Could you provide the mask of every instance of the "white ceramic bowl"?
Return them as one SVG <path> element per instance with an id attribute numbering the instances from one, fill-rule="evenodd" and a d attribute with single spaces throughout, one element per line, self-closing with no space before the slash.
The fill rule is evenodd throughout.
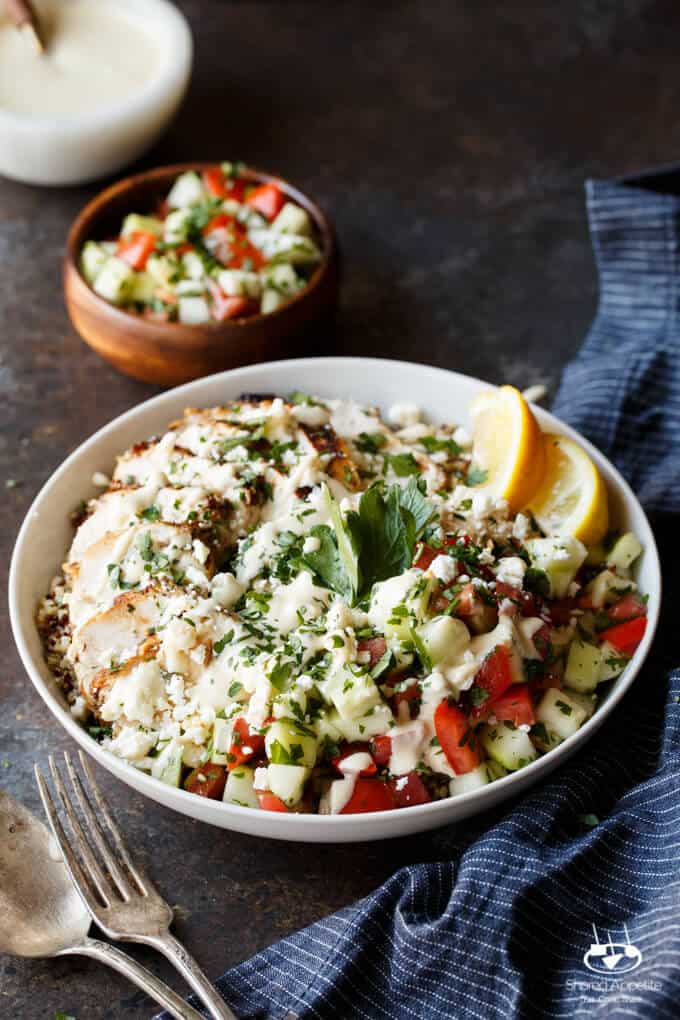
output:
<path id="1" fill-rule="evenodd" d="M 104 177 L 133 162 L 157 140 L 177 110 L 187 88 L 192 64 L 193 47 L 190 29 L 182 13 L 168 0 L 90 0 L 94 3 L 111 6 L 154 33 L 161 55 L 161 64 L 157 75 L 134 97 L 100 112 L 60 117 L 28 117 L 0 108 L 0 174 L 32 184 L 56 186 L 78 184 Z"/>
<path id="2" fill-rule="evenodd" d="M 567 759 L 592 736 L 631 685 L 649 649 L 657 623 L 661 593 L 660 567 L 653 534 L 642 508 L 621 475 L 592 445 L 544 410 L 534 409 L 543 428 L 578 438 L 599 467 L 609 491 L 613 519 L 618 526 L 635 530 L 644 548 L 637 575 L 641 589 L 649 594 L 649 620 L 645 637 L 625 671 L 594 716 L 559 747 L 523 769 L 477 791 L 430 804 L 381 813 L 341 816 L 270 813 L 208 800 L 161 783 L 105 751 L 72 717 L 44 662 L 34 618 L 36 607 L 61 563 L 73 537 L 67 516 L 75 503 L 94 494 L 91 479 L 94 471 L 110 472 L 115 456 L 132 444 L 161 431 L 188 406 L 212 406 L 245 392 L 286 394 L 297 389 L 327 397 L 336 396 L 378 406 L 385 412 L 394 402 L 415 401 L 433 421 L 469 423 L 468 408 L 476 393 L 489 385 L 466 376 L 426 366 L 387 360 L 352 358 L 319 358 L 276 362 L 238 369 L 198 380 L 155 397 L 112 421 L 72 453 L 41 490 L 29 511 L 17 539 L 10 570 L 10 612 L 15 639 L 24 664 L 36 688 L 62 726 L 99 764 L 148 797 L 187 815 L 218 826 L 265 837 L 314 842 L 345 842 L 392 837 L 436 827 L 483 811 L 534 784 Z"/>

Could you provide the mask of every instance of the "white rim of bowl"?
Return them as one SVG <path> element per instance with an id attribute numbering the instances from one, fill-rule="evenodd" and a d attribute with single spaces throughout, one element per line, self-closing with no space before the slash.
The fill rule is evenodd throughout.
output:
<path id="1" fill-rule="evenodd" d="M 183 13 L 169 0 L 123 0 L 117 4 L 112 0 L 95 0 L 105 6 L 119 11 L 123 16 L 140 23 L 138 4 L 144 4 L 149 10 L 156 9 L 158 19 L 163 21 L 172 36 L 165 53 L 161 50 L 161 60 L 158 74 L 134 96 L 115 105 L 105 106 L 102 110 L 76 115 L 31 116 L 0 108 L 0 125 L 4 123 L 15 129 L 30 131 L 48 129 L 60 132 L 80 132 L 84 129 L 104 130 L 117 123 L 133 117 L 159 101 L 170 92 L 183 89 L 187 84 L 193 57 L 193 40 L 189 24 Z"/>
<path id="2" fill-rule="evenodd" d="M 312 818 L 328 829 L 331 843 L 331 829 L 370 828 L 379 816 L 387 827 L 397 827 L 407 811 L 412 818 L 446 813 L 454 803 L 464 805 L 474 800 L 480 804 L 479 813 L 496 802 L 496 793 L 502 789 L 510 796 L 514 787 L 518 793 L 534 777 L 539 778 L 542 772 L 551 770 L 560 758 L 566 759 L 598 729 L 632 685 L 649 652 L 658 625 L 662 592 L 662 578 L 657 547 L 647 515 L 629 485 L 615 466 L 581 434 L 546 410 L 532 405 L 541 424 L 553 422 L 584 447 L 597 463 L 603 463 L 622 491 L 627 505 L 634 505 L 642 517 L 646 534 L 640 537 L 646 555 L 651 556 L 653 572 L 658 580 L 659 599 L 650 607 L 645 635 L 623 674 L 590 719 L 558 746 L 527 765 L 479 789 L 425 804 L 378 812 L 369 812 L 352 815 L 276 814 L 276 823 L 281 829 L 281 839 L 294 838 L 295 829 L 308 827 Z M 334 366 L 360 364 L 367 370 L 377 372 L 387 364 L 406 369 L 417 368 L 433 375 L 445 375 L 493 388 L 494 384 L 469 375 L 435 367 L 391 359 L 351 357 L 317 357 L 266 362 L 204 377 L 168 390 L 133 407 L 102 427 L 80 445 L 60 464 L 37 494 L 26 513 L 15 543 L 9 573 L 9 606 L 12 631 L 23 664 L 35 688 L 68 733 L 104 767 L 120 777 L 134 777 L 133 787 L 158 802 L 155 792 L 161 786 L 172 801 L 178 796 L 182 805 L 187 805 L 197 796 L 181 788 L 167 787 L 146 773 L 106 752 L 71 715 L 41 677 L 26 643 L 17 596 L 17 580 L 24 546 L 36 505 L 51 486 L 85 450 L 94 446 L 108 433 L 142 410 L 152 409 L 208 380 L 228 379 L 236 374 L 243 378 L 280 366 L 316 368 L 331 374 Z M 203 799 L 204 808 L 237 819 L 251 818 L 255 809 Z M 172 806 L 176 810 L 193 817 L 195 813 Z M 379 838 L 391 838 L 387 831 Z"/>

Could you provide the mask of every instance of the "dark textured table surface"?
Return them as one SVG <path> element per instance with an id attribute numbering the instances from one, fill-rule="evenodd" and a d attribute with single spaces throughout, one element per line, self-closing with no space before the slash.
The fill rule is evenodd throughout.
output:
<path id="1" fill-rule="evenodd" d="M 335 219 L 345 261 L 345 276 L 334 346 L 337 351 L 426 361 L 499 381 L 555 385 L 563 365 L 578 345 L 596 305 L 596 280 L 587 238 L 582 189 L 584 177 L 614 175 L 674 160 L 680 151 L 680 79 L 677 62 L 680 8 L 669 0 L 575 0 L 571 3 L 406 2 L 333 4 L 181 0 L 196 35 L 196 68 L 190 92 L 178 119 L 143 165 L 195 158 L 240 158 L 278 170 L 315 196 Z M 37 490 L 66 454 L 99 426 L 155 391 L 118 375 L 80 342 L 68 323 L 61 296 L 60 262 L 67 225 L 94 189 L 39 190 L 2 180 L 0 187 L 0 467 L 2 563 L 7 564 L 21 518 Z M 267 843 L 205 827 L 145 800 L 108 776 L 101 777 L 117 813 L 172 903 L 180 904 L 176 929 L 213 976 L 285 934 L 361 896 L 402 865 L 446 853 L 447 830 L 381 846 L 315 847 Z M 37 962 L 0 958 L 0 1016 L 20 1020 L 52 1019 L 58 1009 L 83 1020 L 148 1018 L 153 1007 L 123 980 L 84 960 Z M 3 589 L 0 736 L 0 784 L 37 810 L 31 764 L 70 744 L 33 691 L 14 652 Z M 137 955 L 177 984 L 169 969 L 147 952 Z M 331 338 L 319 336 L 318 352 L 328 352 Z"/>

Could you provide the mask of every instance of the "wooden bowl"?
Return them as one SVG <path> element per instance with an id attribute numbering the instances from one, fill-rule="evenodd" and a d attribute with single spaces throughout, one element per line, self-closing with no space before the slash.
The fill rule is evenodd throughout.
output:
<path id="1" fill-rule="evenodd" d="M 66 304 L 70 319 L 83 340 L 121 372 L 147 382 L 171 385 L 246 364 L 308 354 L 313 327 L 335 309 L 339 280 L 337 247 L 332 226 L 320 208 L 287 181 L 246 166 L 241 176 L 255 183 L 275 181 L 288 197 L 307 211 L 315 226 L 324 257 L 305 288 L 273 313 L 209 324 L 156 323 L 112 305 L 95 293 L 80 272 L 79 261 L 84 242 L 117 236 L 123 217 L 130 212 L 145 213 L 167 194 L 176 176 L 189 169 L 203 171 L 215 163 L 188 163 L 154 169 L 123 180 L 99 193 L 82 211 L 69 231 L 64 266 L 64 287 Z"/>

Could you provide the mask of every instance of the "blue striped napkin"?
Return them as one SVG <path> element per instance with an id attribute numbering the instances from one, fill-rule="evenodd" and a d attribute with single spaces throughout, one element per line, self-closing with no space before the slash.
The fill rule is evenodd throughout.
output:
<path id="1" fill-rule="evenodd" d="M 680 668 L 670 671 L 669 646 L 658 640 L 652 655 L 628 696 L 589 744 L 550 780 L 509 808 L 451 829 L 447 861 L 405 867 L 367 898 L 274 945 L 227 973 L 220 981 L 221 990 L 241 1019 L 426 1020 L 549 1017 L 655 1018 L 680 1017 Z M 591 232 L 600 276 L 601 298 L 597 316 L 579 355 L 566 370 L 554 410 L 590 437 L 620 468 L 652 512 L 664 563 L 676 562 L 673 513 L 680 509 L 680 353 L 679 270 L 680 173 L 669 171 L 649 177 L 617 182 L 588 182 L 587 195 Z M 676 577 L 666 579 L 666 605 L 672 609 L 680 591 Z M 599 946 L 612 940 L 608 966 Z"/>

